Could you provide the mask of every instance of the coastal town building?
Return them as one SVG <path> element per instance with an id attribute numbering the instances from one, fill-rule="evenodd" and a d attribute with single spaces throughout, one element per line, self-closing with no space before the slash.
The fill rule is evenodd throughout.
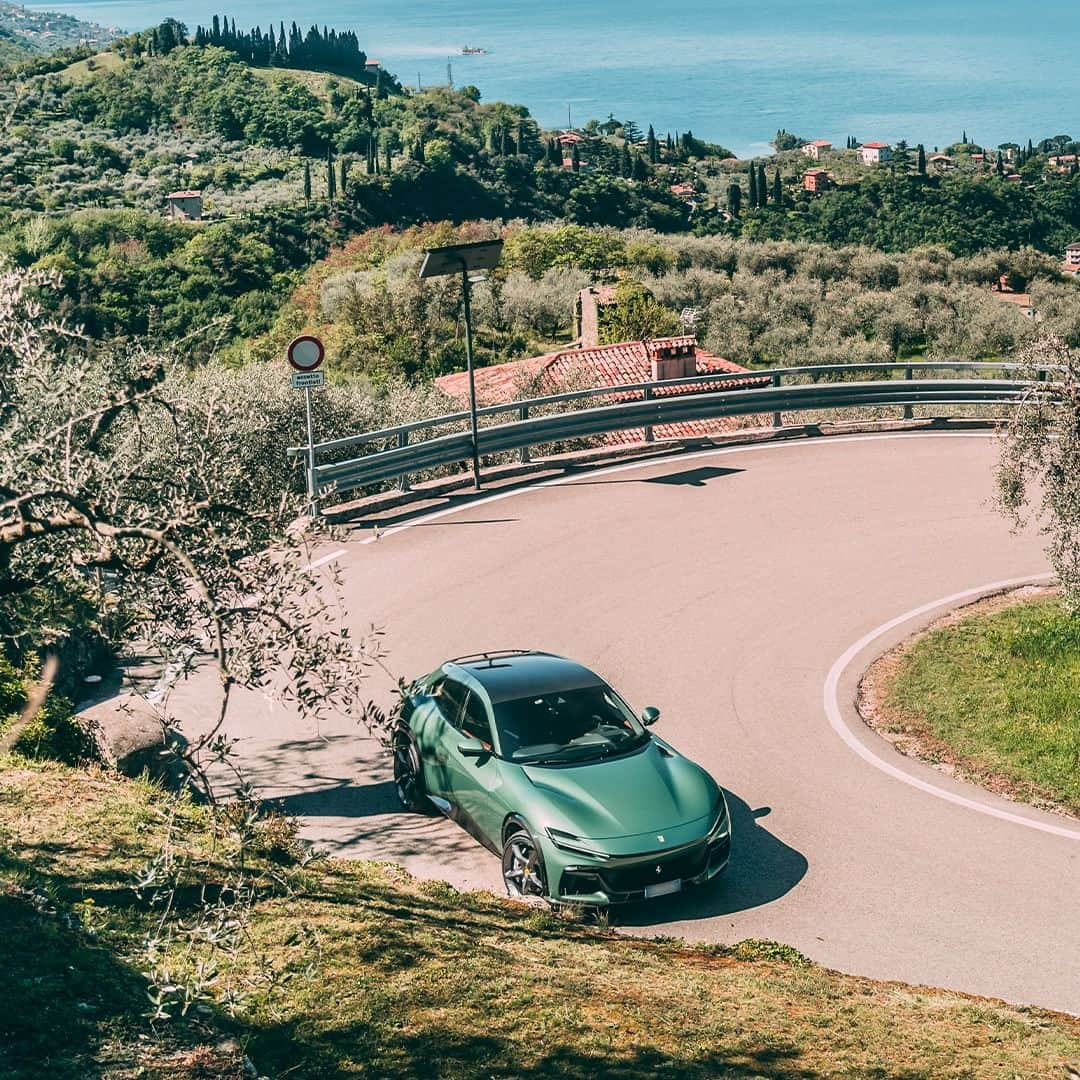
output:
<path id="1" fill-rule="evenodd" d="M 927 160 L 929 165 L 939 171 L 944 172 L 953 171 L 956 167 L 955 161 L 949 154 L 939 153 L 931 155 Z"/>
<path id="2" fill-rule="evenodd" d="M 202 191 L 188 189 L 175 191 L 166 196 L 168 216 L 175 219 L 184 220 L 201 220 L 203 211 Z"/>
<path id="3" fill-rule="evenodd" d="M 481 405 L 497 404 L 528 395 L 559 392 L 568 385 L 578 388 L 583 384 L 602 388 L 719 374 L 746 375 L 711 383 L 695 383 L 653 390 L 653 397 L 666 397 L 764 387 L 771 384 L 771 376 L 752 373 L 740 365 L 702 350 L 691 335 L 570 349 L 526 359 L 475 369 L 476 396 Z M 670 423 L 654 427 L 653 436 L 659 439 L 703 437 L 755 422 L 751 417 Z M 458 372 L 436 378 L 436 385 L 451 398 L 463 403 L 468 400 L 468 373 Z M 646 433 L 641 428 L 607 434 L 604 438 L 610 445 L 640 442 Z M 645 395 L 639 390 L 618 392 L 593 399 L 595 405 L 640 399 Z"/>
<path id="4" fill-rule="evenodd" d="M 1076 154 L 1060 154 L 1049 156 L 1047 160 L 1049 167 L 1060 173 L 1067 173 L 1076 170 L 1078 159 Z"/>
<path id="5" fill-rule="evenodd" d="M 833 185 L 832 177 L 822 168 L 812 168 L 805 172 L 803 178 L 803 186 L 805 190 L 813 194 L 820 194 L 829 190 Z"/>
<path id="6" fill-rule="evenodd" d="M 807 143 L 801 148 L 804 155 L 814 160 L 819 160 L 822 154 L 832 150 L 833 144 L 827 140 L 819 139 Z"/>
<path id="7" fill-rule="evenodd" d="M 1080 269 L 1080 241 L 1076 241 L 1068 245 L 1065 250 L 1065 254 L 1064 263 L 1066 267 L 1072 267 Z"/>
<path id="8" fill-rule="evenodd" d="M 866 165 L 880 164 L 889 162 L 892 156 L 890 144 L 883 142 L 873 141 L 862 144 L 859 148 L 860 161 Z"/>

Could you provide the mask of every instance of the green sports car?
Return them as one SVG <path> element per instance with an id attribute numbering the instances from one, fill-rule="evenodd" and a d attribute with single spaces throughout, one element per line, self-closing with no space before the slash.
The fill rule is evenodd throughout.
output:
<path id="1" fill-rule="evenodd" d="M 646 708 L 639 720 L 622 698 L 595 673 L 568 659 L 537 651 L 502 651 L 451 660 L 410 686 L 393 739 L 394 780 L 399 799 L 408 810 L 422 812 L 433 806 L 457 821 L 502 859 L 503 878 L 510 896 L 592 905 L 608 905 L 670 894 L 714 878 L 728 863 L 731 838 L 730 818 L 723 791 L 704 770 L 647 730 L 660 717 L 656 708 Z"/>

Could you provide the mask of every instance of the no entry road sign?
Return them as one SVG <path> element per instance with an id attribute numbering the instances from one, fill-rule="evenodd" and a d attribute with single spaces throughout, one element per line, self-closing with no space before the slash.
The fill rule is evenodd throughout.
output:
<path id="1" fill-rule="evenodd" d="M 302 372 L 315 371 L 323 361 L 325 354 L 324 346 L 320 339 L 310 335 L 301 335 L 292 340 L 287 349 L 287 358 L 290 365 L 296 370 Z"/>

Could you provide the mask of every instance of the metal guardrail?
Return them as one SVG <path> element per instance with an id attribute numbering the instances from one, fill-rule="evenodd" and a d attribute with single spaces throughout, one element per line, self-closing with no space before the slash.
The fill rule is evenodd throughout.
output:
<path id="1" fill-rule="evenodd" d="M 478 416 L 485 419 L 517 413 L 515 419 L 479 427 L 477 444 L 481 456 L 517 450 L 526 462 L 530 446 L 644 427 L 646 441 L 652 441 L 655 426 L 771 412 L 773 427 L 783 427 L 782 413 L 900 405 L 909 419 L 914 406 L 1014 404 L 1031 383 L 1003 378 L 924 378 L 922 373 L 952 371 L 1016 372 L 1020 365 L 1004 363 L 934 362 L 903 364 L 828 365 L 698 376 L 672 380 L 601 387 L 503 403 L 478 409 Z M 314 444 L 316 490 L 343 492 L 394 480 L 407 489 L 409 474 L 468 460 L 473 448 L 469 430 L 410 440 L 416 432 L 432 432 L 469 421 L 469 412 L 463 411 Z M 384 447 L 349 459 L 319 464 L 319 459 L 355 446 L 382 442 Z M 591 398 L 618 399 L 600 405 L 535 416 L 534 411 L 585 401 Z M 904 378 L 880 380 L 853 378 L 902 370 Z M 760 384 L 744 390 L 723 385 L 753 378 Z M 292 447 L 290 455 L 306 455 L 307 447 Z M 1042 381 L 1047 369 L 1037 373 Z"/>

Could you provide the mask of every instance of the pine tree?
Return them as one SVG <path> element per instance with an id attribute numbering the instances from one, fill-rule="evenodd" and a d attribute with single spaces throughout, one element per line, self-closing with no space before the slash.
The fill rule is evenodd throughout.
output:
<path id="1" fill-rule="evenodd" d="M 783 200 L 781 175 L 778 167 L 774 174 L 772 192 L 772 197 L 774 202 L 778 208 L 782 206 Z"/>
<path id="2" fill-rule="evenodd" d="M 741 211 L 742 193 L 741 184 L 734 182 L 729 185 L 727 194 L 728 208 L 730 212 L 734 217 L 738 217 Z"/>
<path id="3" fill-rule="evenodd" d="M 924 145 L 920 143 L 917 148 L 917 170 L 919 174 L 925 176 L 927 171 L 927 165 Z"/>
<path id="4" fill-rule="evenodd" d="M 749 173 L 748 205 L 750 209 L 755 209 L 759 206 L 757 187 L 757 175 L 755 166 L 751 161 Z"/>
<path id="5" fill-rule="evenodd" d="M 304 163 L 303 185 L 304 201 L 310 203 L 312 191 L 312 181 L 310 164 L 306 159 Z"/>

